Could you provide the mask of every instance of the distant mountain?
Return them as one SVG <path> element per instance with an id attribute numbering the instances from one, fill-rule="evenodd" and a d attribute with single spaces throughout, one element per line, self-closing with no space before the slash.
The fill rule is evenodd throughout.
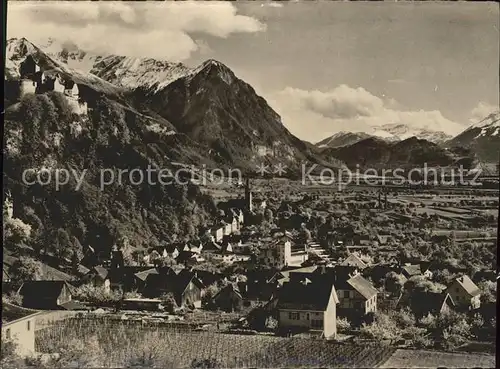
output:
<path id="1" fill-rule="evenodd" d="M 372 137 L 357 142 L 352 145 L 334 148 L 329 148 L 322 150 L 326 160 L 333 158 L 343 161 L 350 168 L 356 168 L 357 164 L 361 168 L 393 169 L 398 167 L 405 168 L 421 167 L 426 163 L 428 167 L 435 166 L 448 166 L 457 164 L 460 159 L 465 163 L 464 157 L 471 155 L 467 152 L 456 153 L 442 148 L 438 145 L 423 139 L 412 137 L 402 141 L 396 142 L 390 142 L 376 137 Z M 471 165 L 472 159 L 471 159 L 468 165 Z"/>
<path id="2" fill-rule="evenodd" d="M 149 58 L 137 58 L 112 55 L 100 58 L 94 63 L 90 72 L 116 85 L 130 89 L 142 87 L 155 88 L 159 90 L 175 80 L 190 73 L 190 68 L 180 63 L 172 63 L 165 61 L 160 61 Z"/>
<path id="3" fill-rule="evenodd" d="M 131 69 L 124 68 L 123 61 L 109 65 L 99 71 L 96 70 L 107 60 L 105 59 L 94 66 L 93 72 L 112 81 L 119 76 L 120 84 L 131 86 L 130 95 L 136 104 L 147 107 L 173 124 L 179 132 L 183 133 L 196 142 L 206 145 L 210 152 L 218 156 L 220 162 L 243 168 L 255 170 L 255 165 L 264 162 L 270 164 L 282 163 L 292 170 L 298 170 L 302 162 L 311 162 L 329 166 L 338 166 L 338 163 L 326 163 L 309 147 L 289 132 L 282 122 L 280 117 L 268 104 L 265 99 L 257 95 L 252 86 L 240 79 L 224 64 L 215 60 L 208 60 L 195 68 L 186 68 L 178 64 L 167 65 L 163 72 L 165 78 L 157 80 L 147 78 L 142 82 L 130 82 Z M 145 64 L 144 59 L 137 67 Z"/>
<path id="4" fill-rule="evenodd" d="M 99 55 L 82 50 L 75 44 L 69 41 L 61 42 L 53 38 L 49 38 L 46 42 L 40 44 L 37 46 L 48 55 L 55 59 L 62 61 L 74 70 L 76 70 L 87 73 L 92 69 L 93 65 L 104 57 L 104 55 Z"/>
<path id="5" fill-rule="evenodd" d="M 384 139 L 390 141 L 400 141 L 411 137 L 415 137 L 436 143 L 442 143 L 450 139 L 452 135 L 439 130 L 434 130 L 428 127 L 424 128 L 414 127 L 404 124 L 385 124 L 385 125 L 373 127 L 373 130 L 367 133 Z"/>
<path id="6" fill-rule="evenodd" d="M 471 149 L 476 152 L 479 159 L 484 162 L 494 163 L 498 163 L 500 155 L 500 111 L 497 111 L 490 114 L 480 121 L 472 125 L 455 137 L 445 143 L 445 147 L 455 147 L 459 146 Z"/>
<path id="7" fill-rule="evenodd" d="M 351 145 L 355 143 L 365 139 L 371 137 L 370 135 L 362 132 L 348 132 L 342 131 L 322 140 L 315 145 L 319 148 L 328 148 L 326 147 L 332 148 L 346 146 Z"/>

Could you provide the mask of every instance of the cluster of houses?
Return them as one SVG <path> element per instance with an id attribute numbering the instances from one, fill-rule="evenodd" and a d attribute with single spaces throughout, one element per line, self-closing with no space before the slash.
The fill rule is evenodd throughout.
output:
<path id="1" fill-rule="evenodd" d="M 219 309 L 226 312 L 240 311 L 261 303 L 271 306 L 280 331 L 292 332 L 309 331 L 316 332 L 326 338 L 336 338 L 336 317 L 345 317 L 352 321 L 364 319 L 368 314 L 378 312 L 380 300 L 386 298 L 370 283 L 370 276 L 373 271 L 357 254 L 352 254 L 334 266 L 316 265 L 297 267 L 277 267 L 269 269 L 250 269 L 246 271 L 244 280 L 231 280 L 232 276 L 186 267 L 181 269 L 164 266 L 151 267 L 145 266 L 125 266 L 119 256 L 116 251 L 111 267 L 93 266 L 77 283 L 62 281 L 26 281 L 19 290 L 25 308 L 50 310 L 59 309 L 82 309 L 82 305 L 72 299 L 73 285 L 88 284 L 108 290 L 138 291 L 143 298 L 122 301 L 122 308 L 134 306 L 141 309 L 158 305 L 169 294 L 179 307 Z M 393 308 L 409 307 L 419 317 L 429 314 L 439 314 L 451 309 L 465 311 L 478 309 L 480 305 L 480 290 L 466 274 L 453 280 L 442 293 L 430 292 L 416 292 L 410 295 L 401 294 Z M 432 274 L 426 263 L 389 265 L 388 270 L 396 271 L 404 278 L 419 276 L 432 279 Z M 203 296 L 211 285 L 219 285 L 218 292 L 202 305 Z"/>
<path id="2" fill-rule="evenodd" d="M 401 293 L 398 297 L 392 300 L 377 290 L 371 281 L 379 280 L 391 272 L 397 273 L 403 282 L 417 275 L 432 281 L 433 273 L 429 262 L 418 260 L 401 260 L 395 256 L 382 263 L 374 264 L 362 257 L 356 250 L 347 248 L 348 255 L 342 259 L 325 263 L 314 263 L 309 258 L 312 249 L 316 254 L 321 254 L 320 246 L 312 241 L 304 242 L 300 237 L 296 239 L 287 231 L 271 232 L 271 237 L 261 238 L 256 246 L 243 242 L 242 232 L 244 221 L 244 214 L 240 207 L 229 206 L 218 223 L 209 229 L 203 240 L 171 243 L 151 248 L 139 265 L 125 265 L 122 251 L 113 248 L 108 263 L 99 263 L 97 258 L 88 258 L 84 274 L 75 282 L 57 280 L 26 281 L 19 290 L 25 308 L 44 310 L 64 309 L 69 310 L 86 308 L 73 299 L 74 286 L 89 285 L 108 291 L 137 292 L 141 298 L 122 299 L 117 307 L 122 309 L 159 310 L 167 297 L 178 307 L 215 309 L 228 312 L 245 312 L 256 306 L 264 306 L 266 311 L 278 321 L 278 331 L 286 333 L 309 331 L 328 339 L 335 339 L 337 335 L 337 317 L 345 317 L 352 321 L 362 321 L 388 303 L 393 304 L 394 309 L 408 307 L 419 317 L 454 310 L 468 311 L 480 308 L 480 290 L 468 276 L 461 270 L 442 293 L 417 291 L 410 294 Z M 240 263 L 239 274 L 225 275 L 221 272 L 197 269 L 196 263 L 209 259 Z M 252 205 L 252 195 L 247 182 L 244 205 L 248 210 Z M 167 259 L 175 259 L 175 265 L 166 263 Z M 380 243 L 386 243 L 386 237 L 379 236 Z M 206 295 L 216 285 L 217 292 Z"/>

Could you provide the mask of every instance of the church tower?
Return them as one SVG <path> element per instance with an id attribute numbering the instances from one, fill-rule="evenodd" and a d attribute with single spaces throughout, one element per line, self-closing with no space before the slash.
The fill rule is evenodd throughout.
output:
<path id="1" fill-rule="evenodd" d="M 246 179 L 245 190 L 245 205 L 246 209 L 250 212 L 252 211 L 253 195 L 250 186 L 250 179 L 248 178 Z"/>

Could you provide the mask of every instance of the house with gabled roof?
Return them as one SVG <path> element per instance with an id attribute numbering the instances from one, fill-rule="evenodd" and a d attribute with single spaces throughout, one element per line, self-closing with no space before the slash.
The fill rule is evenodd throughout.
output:
<path id="1" fill-rule="evenodd" d="M 151 272 L 146 278 L 143 291 L 143 295 L 150 298 L 156 298 L 168 293 L 172 293 L 176 302 L 179 307 L 187 305 L 193 305 L 196 307 L 201 307 L 201 302 L 202 290 L 204 287 L 203 283 L 197 278 L 195 272 L 190 270 L 184 269 L 177 273 L 172 269 L 167 267 L 168 268 L 161 268 L 157 274 Z"/>
<path id="2" fill-rule="evenodd" d="M 290 281 L 291 277 L 291 274 L 300 273 L 304 275 L 308 275 L 315 272 L 318 268 L 319 267 L 315 265 L 311 265 L 313 266 L 310 266 L 298 268 L 287 270 L 283 270 L 278 272 L 272 277 L 270 281 L 275 282 L 277 282 L 279 286 L 281 286 L 285 283 Z"/>
<path id="3" fill-rule="evenodd" d="M 359 256 L 354 253 L 351 253 L 344 261 L 339 264 L 339 265 L 346 266 L 352 266 L 357 268 L 361 270 L 366 268 L 368 266 Z"/>
<path id="4" fill-rule="evenodd" d="M 291 332 L 312 331 L 321 332 L 322 336 L 328 339 L 336 338 L 337 333 L 336 324 L 336 306 L 339 302 L 334 285 L 330 282 L 324 279 L 306 277 L 299 280 L 292 280 L 286 283 L 278 290 L 276 307 L 278 314 L 278 324 L 280 332 Z"/>
<path id="5" fill-rule="evenodd" d="M 221 244 L 218 243 L 214 241 L 216 240 L 210 240 L 204 244 L 201 253 L 206 255 L 209 254 L 221 254 L 223 249 Z"/>
<path id="6" fill-rule="evenodd" d="M 378 292 L 372 284 L 358 273 L 357 274 L 345 276 L 335 275 L 335 282 L 337 293 L 339 300 L 339 306 L 338 308 L 339 314 L 346 315 L 355 315 L 362 316 L 377 311 L 377 294 Z"/>
<path id="7" fill-rule="evenodd" d="M 426 291 L 417 291 L 410 296 L 410 300 L 409 306 L 411 310 L 417 318 L 424 317 L 430 314 L 437 316 L 441 314 L 449 312 L 455 309 L 455 304 L 449 293 L 442 293 Z"/>
<path id="8" fill-rule="evenodd" d="M 243 294 L 238 286 L 232 283 L 230 283 L 224 287 L 214 296 L 210 302 L 211 306 L 225 312 L 232 312 L 239 311 L 243 308 L 244 300 Z"/>
<path id="9" fill-rule="evenodd" d="M 466 275 L 462 275 L 452 281 L 450 285 L 447 287 L 446 292 L 450 295 L 458 309 L 471 310 L 478 309 L 480 306 L 480 300 L 481 292 L 478 286 L 474 284 L 470 277 Z"/>
<path id="10" fill-rule="evenodd" d="M 108 269 L 102 266 L 96 266 L 91 268 L 89 272 L 81 279 L 80 283 L 88 283 L 95 287 L 101 288 L 101 287 L 108 291 L 110 290 L 110 286 L 109 271 Z"/>
<path id="11" fill-rule="evenodd" d="M 66 309 L 65 304 L 72 302 L 72 286 L 64 281 L 25 281 L 18 291 L 18 292 L 23 298 L 23 306 L 31 309 L 54 310 Z"/>
<path id="12" fill-rule="evenodd" d="M 431 279 L 433 275 L 429 268 L 430 263 L 429 262 L 421 261 L 423 262 L 413 264 L 409 263 L 405 263 L 401 268 L 401 269 L 400 273 L 408 279 L 415 276 L 422 275 L 427 278 Z"/>
<path id="13" fill-rule="evenodd" d="M 158 269 L 156 268 L 151 268 L 146 270 L 140 271 L 134 274 L 134 281 L 133 285 L 138 291 L 142 291 L 145 285 L 145 282 L 147 278 L 150 274 L 158 274 Z"/>
<path id="14" fill-rule="evenodd" d="M 209 232 L 211 236 L 215 242 L 219 242 L 222 241 L 224 234 L 224 225 L 220 224 L 219 224 L 210 228 Z"/>

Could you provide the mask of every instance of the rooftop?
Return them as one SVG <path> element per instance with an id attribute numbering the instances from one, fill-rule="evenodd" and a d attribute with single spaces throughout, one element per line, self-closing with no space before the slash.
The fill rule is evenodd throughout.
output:
<path id="1" fill-rule="evenodd" d="M 465 290 L 468 294 L 472 296 L 476 296 L 480 294 L 480 290 L 474 283 L 467 275 L 464 275 L 456 279 L 456 280 Z"/>
<path id="2" fill-rule="evenodd" d="M 36 310 L 28 309 L 24 308 L 2 301 L 2 325 L 12 323 L 18 320 L 23 319 L 35 314 L 39 314 L 40 312 Z"/>
<path id="3" fill-rule="evenodd" d="M 333 293 L 334 302 L 338 304 L 338 299 L 333 284 L 325 280 L 313 279 L 312 282 L 308 277 L 306 283 L 296 282 L 289 282 L 285 283 L 279 292 L 277 309 L 294 309 L 301 310 L 324 311 L 326 310 L 330 301 L 330 297 Z"/>

